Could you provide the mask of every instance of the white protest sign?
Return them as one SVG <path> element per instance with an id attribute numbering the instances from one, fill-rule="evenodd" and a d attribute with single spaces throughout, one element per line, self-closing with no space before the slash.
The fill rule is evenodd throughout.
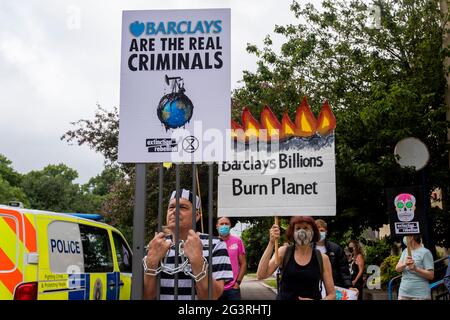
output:
<path id="1" fill-rule="evenodd" d="M 238 217 L 243 216 L 294 216 L 298 215 L 319 216 L 334 216 L 336 212 L 335 163 L 335 148 L 334 135 L 335 119 L 328 104 L 324 107 L 317 122 L 305 100 L 296 115 L 296 124 L 292 123 L 285 114 L 280 124 L 268 107 L 264 110 L 265 114 L 261 116 L 261 123 L 257 123 L 256 119 L 249 115 L 243 115 L 242 135 L 234 134 L 237 138 L 234 144 L 234 160 L 219 164 L 218 195 L 218 216 Z M 266 129 L 276 136 L 263 137 L 260 133 Z M 291 132 L 290 136 L 286 137 L 286 132 Z M 280 135 L 284 140 L 279 140 Z"/>
<path id="2" fill-rule="evenodd" d="M 222 161 L 225 154 L 223 139 L 229 139 L 226 133 L 229 128 L 231 80 L 230 59 L 230 9 L 201 9 L 192 10 L 124 11 L 122 21 L 122 44 L 120 98 L 119 162 L 133 163 Z"/>

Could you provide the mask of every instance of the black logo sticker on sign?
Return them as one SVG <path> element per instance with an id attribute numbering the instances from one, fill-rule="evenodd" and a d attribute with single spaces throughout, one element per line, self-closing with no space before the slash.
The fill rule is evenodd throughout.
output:
<path id="1" fill-rule="evenodd" d="M 153 138 L 149 139 L 146 139 L 146 147 L 148 148 L 148 152 L 177 152 L 178 150 L 178 144 L 175 139 L 169 138 Z"/>

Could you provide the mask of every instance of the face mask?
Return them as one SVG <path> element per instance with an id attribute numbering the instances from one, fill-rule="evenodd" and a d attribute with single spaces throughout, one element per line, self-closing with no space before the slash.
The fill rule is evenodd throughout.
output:
<path id="1" fill-rule="evenodd" d="M 407 237 L 405 235 L 403 238 L 403 243 L 405 246 L 409 246 L 408 245 Z"/>
<path id="2" fill-rule="evenodd" d="M 349 247 L 348 249 L 350 253 L 353 253 L 354 249 L 353 247 Z"/>
<path id="3" fill-rule="evenodd" d="M 320 232 L 320 241 L 324 241 L 326 238 L 326 234 L 328 233 L 324 232 Z"/>
<path id="4" fill-rule="evenodd" d="M 310 244 L 313 236 L 313 232 L 311 230 L 299 229 L 301 230 L 297 230 L 294 234 L 294 239 L 298 245 L 302 245 L 302 246 Z"/>
<path id="5" fill-rule="evenodd" d="M 226 225 L 221 225 L 220 227 L 219 225 L 218 231 L 221 236 L 227 236 L 230 232 L 230 226 Z"/>

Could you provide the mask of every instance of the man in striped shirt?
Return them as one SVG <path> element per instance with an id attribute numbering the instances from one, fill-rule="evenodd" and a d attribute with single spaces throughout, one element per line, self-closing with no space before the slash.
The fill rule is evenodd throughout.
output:
<path id="1" fill-rule="evenodd" d="M 191 300 L 192 283 L 195 282 L 196 299 L 203 300 L 208 298 L 208 268 L 206 274 L 202 273 L 207 265 L 209 253 L 209 235 L 194 232 L 192 228 L 192 208 L 194 200 L 193 194 L 189 190 L 181 189 L 179 196 L 179 239 L 184 241 L 183 251 L 185 256 L 189 261 L 192 275 L 198 277 L 197 281 L 193 281 L 191 276 L 187 275 L 182 271 L 178 272 L 178 290 L 177 299 L 182 300 Z M 174 191 L 171 196 L 167 212 L 167 228 L 170 234 L 159 232 L 149 243 L 146 264 L 149 269 L 157 269 L 169 251 L 164 264 L 172 269 L 175 265 L 175 247 L 173 242 L 176 229 L 175 223 L 176 213 L 176 192 Z M 222 294 L 225 283 L 233 280 L 232 269 L 225 242 L 217 238 L 212 238 L 212 299 L 218 299 Z M 161 271 L 160 300 L 174 300 L 175 276 Z M 155 299 L 157 292 L 157 276 L 146 273 L 144 277 L 144 299 Z M 200 203 L 199 197 L 195 196 L 196 210 L 196 222 L 200 219 L 199 207 Z M 179 266 L 183 260 L 178 256 Z"/>

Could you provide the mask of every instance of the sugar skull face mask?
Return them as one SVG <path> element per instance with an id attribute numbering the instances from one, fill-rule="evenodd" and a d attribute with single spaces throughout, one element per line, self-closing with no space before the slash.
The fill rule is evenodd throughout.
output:
<path id="1" fill-rule="evenodd" d="M 416 200 L 414 196 L 410 194 L 404 193 L 397 195 L 397 196 L 394 201 L 395 207 L 399 220 L 403 222 L 407 222 L 413 220 L 414 216 L 414 212 L 416 207 Z"/>
<path id="2" fill-rule="evenodd" d="M 297 244 L 302 246 L 310 244 L 313 237 L 313 233 L 311 230 L 307 229 L 300 229 L 294 232 L 294 239 Z"/>

